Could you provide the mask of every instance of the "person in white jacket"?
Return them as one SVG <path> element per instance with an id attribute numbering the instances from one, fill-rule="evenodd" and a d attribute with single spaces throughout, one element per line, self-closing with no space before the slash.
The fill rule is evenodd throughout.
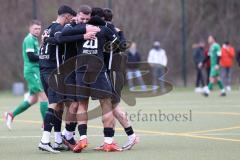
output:
<path id="1" fill-rule="evenodd" d="M 148 62 L 152 68 L 153 84 L 153 90 L 156 90 L 160 84 L 160 88 L 163 89 L 164 89 L 163 77 L 165 69 L 166 69 L 168 60 L 166 55 L 166 51 L 162 48 L 160 42 L 156 41 L 155 41 L 153 45 L 153 47 L 149 52 L 148 58 Z"/>

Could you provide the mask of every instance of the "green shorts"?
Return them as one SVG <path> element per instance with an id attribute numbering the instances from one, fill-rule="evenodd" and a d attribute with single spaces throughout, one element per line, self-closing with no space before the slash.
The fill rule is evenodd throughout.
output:
<path id="1" fill-rule="evenodd" d="M 220 76 L 220 70 L 216 70 L 216 69 L 212 67 L 210 71 L 210 77 L 216 77 Z"/>
<path id="2" fill-rule="evenodd" d="M 40 74 L 36 72 L 31 72 L 29 73 L 25 73 L 24 77 L 27 83 L 29 93 L 31 94 L 29 95 L 33 95 L 43 91 L 43 89 L 40 78 Z"/>

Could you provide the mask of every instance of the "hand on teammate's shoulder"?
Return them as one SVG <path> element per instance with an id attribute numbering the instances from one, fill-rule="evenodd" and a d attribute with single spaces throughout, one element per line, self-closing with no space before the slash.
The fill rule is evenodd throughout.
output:
<path id="1" fill-rule="evenodd" d="M 96 37 L 96 32 L 86 32 L 88 33 L 84 34 L 84 40 L 94 40 Z"/>

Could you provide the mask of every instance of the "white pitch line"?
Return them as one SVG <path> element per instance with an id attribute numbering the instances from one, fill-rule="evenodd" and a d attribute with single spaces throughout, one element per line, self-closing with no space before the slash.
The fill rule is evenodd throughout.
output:
<path id="1" fill-rule="evenodd" d="M 240 136 L 240 133 L 213 133 L 211 134 L 192 134 L 195 136 Z M 35 138 L 41 138 L 41 136 L 0 136 L 0 139 L 26 139 L 30 138 L 28 139 Z M 151 135 L 145 134 L 141 134 L 137 136 L 144 137 L 158 137 L 162 135 Z M 88 137 L 103 137 L 103 135 L 88 135 Z M 125 135 L 115 135 L 115 137 L 128 137 Z M 54 138 L 54 136 L 50 136 L 53 138 Z"/>
<path id="2" fill-rule="evenodd" d="M 240 136 L 240 133 L 208 133 L 204 134 L 194 134 L 192 135 L 203 136 Z"/>
<path id="3" fill-rule="evenodd" d="M 240 136 L 240 133 L 212 133 L 212 134 L 210 133 L 208 134 L 192 134 L 195 136 Z M 40 136 L 0 136 L 0 139 L 29 139 L 36 138 L 40 139 L 42 137 Z M 145 134 L 141 134 L 137 136 L 142 137 L 159 137 L 163 135 L 153 135 Z M 88 137 L 103 137 L 103 135 L 88 135 Z M 128 137 L 125 135 L 116 135 L 113 137 Z M 54 138 L 54 136 L 50 136 L 53 138 Z"/>

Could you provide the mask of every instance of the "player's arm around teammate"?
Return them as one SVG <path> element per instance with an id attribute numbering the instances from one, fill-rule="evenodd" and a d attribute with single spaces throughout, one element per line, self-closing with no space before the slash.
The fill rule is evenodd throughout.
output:
<path id="1" fill-rule="evenodd" d="M 75 126 L 76 128 L 75 122 L 73 122 L 75 119 L 76 114 L 77 114 L 78 128 L 79 128 L 80 136 L 80 140 L 81 140 L 85 139 L 86 135 L 86 130 L 87 116 L 88 100 L 82 100 L 76 104 L 75 102 L 70 105 L 70 107 L 67 107 L 67 113 L 66 118 L 71 121 L 66 122 L 66 127 L 63 134 L 64 134 L 64 140 L 65 142 L 69 147 L 72 151 L 75 144 L 75 140 L 73 138 L 73 133 L 75 130 Z M 76 19 L 80 19 L 76 25 L 72 27 L 66 27 L 60 32 L 56 34 L 55 35 L 56 42 L 60 44 L 68 42 L 74 42 L 81 43 L 81 41 L 94 39 L 95 37 L 96 32 L 100 30 L 98 29 L 100 28 L 92 26 L 88 25 L 86 26 L 83 22 L 79 21 L 82 20 L 82 17 L 84 14 L 85 20 L 88 15 L 90 19 L 90 15 L 87 14 L 89 13 L 84 12 L 85 14 L 81 13 L 81 9 L 76 18 Z M 82 146 L 86 147 L 87 143 L 85 140 L 86 144 Z"/>

